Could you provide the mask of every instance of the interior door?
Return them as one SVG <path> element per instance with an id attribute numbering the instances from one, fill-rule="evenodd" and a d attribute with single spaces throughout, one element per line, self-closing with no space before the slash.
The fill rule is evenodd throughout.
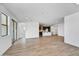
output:
<path id="1" fill-rule="evenodd" d="M 14 44 L 14 43 L 17 39 L 17 22 L 16 21 L 12 19 L 13 27 L 13 37 L 12 44 Z"/>

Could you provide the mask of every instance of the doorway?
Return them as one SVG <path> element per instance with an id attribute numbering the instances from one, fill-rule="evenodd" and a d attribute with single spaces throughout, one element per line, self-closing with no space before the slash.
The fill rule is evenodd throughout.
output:
<path id="1" fill-rule="evenodd" d="M 13 27 L 12 25 L 13 29 L 12 28 L 13 32 L 12 30 L 13 33 L 12 36 L 13 34 L 12 38 L 13 36 L 12 40 L 12 44 L 14 44 L 17 39 L 17 22 L 13 19 L 12 18 L 12 23 Z"/>

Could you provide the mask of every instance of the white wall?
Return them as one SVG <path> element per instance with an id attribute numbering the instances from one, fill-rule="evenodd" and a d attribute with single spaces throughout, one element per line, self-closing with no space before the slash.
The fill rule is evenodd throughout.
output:
<path id="1" fill-rule="evenodd" d="M 65 29 L 64 28 L 65 36 L 64 42 L 75 46 L 79 47 L 79 12 L 68 16 L 66 16 L 64 21 L 65 21 L 64 27 Z"/>
<path id="2" fill-rule="evenodd" d="M 26 33 L 25 37 L 28 38 L 38 38 L 39 36 L 39 23 L 37 22 L 27 22 L 26 25 Z"/>
<path id="3" fill-rule="evenodd" d="M 37 22 L 21 22 L 23 23 L 18 23 L 18 34 L 17 32 L 18 39 L 21 38 L 27 38 L 25 39 L 30 38 L 39 38 L 39 23 Z"/>
<path id="4" fill-rule="evenodd" d="M 11 30 L 12 24 L 10 20 L 14 17 L 9 11 L 8 13 L 8 11 L 5 7 L 0 4 L 0 12 L 2 12 L 9 16 L 10 17 L 9 20 L 10 21 L 9 25 L 8 30 L 9 28 L 9 34 L 7 36 L 3 37 L 0 36 L 0 55 L 2 55 L 12 44 L 12 39 L 11 41 L 12 37 L 12 31 Z M 0 35 L 1 33 L 1 24 L 0 25 Z M 0 21 L 1 22 L 1 18 Z"/>
<path id="5" fill-rule="evenodd" d="M 60 36 L 64 36 L 64 22 L 59 24 L 58 25 L 58 35 Z"/>
<path id="6" fill-rule="evenodd" d="M 20 39 L 24 37 L 25 37 L 25 31 L 26 33 L 25 27 L 26 29 L 26 23 L 18 23 L 18 24 L 17 28 L 18 26 L 17 31 L 17 38 Z"/>

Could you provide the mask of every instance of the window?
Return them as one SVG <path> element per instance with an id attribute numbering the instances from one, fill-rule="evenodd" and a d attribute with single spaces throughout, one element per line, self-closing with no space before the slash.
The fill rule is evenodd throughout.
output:
<path id="1" fill-rule="evenodd" d="M 1 27 L 2 31 L 2 36 L 4 36 L 8 35 L 8 16 L 3 13 L 1 13 L 1 25 L 2 29 Z"/>

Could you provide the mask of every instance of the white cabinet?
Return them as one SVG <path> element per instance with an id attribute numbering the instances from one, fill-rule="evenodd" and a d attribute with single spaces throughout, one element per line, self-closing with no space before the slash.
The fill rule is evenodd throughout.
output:
<path id="1" fill-rule="evenodd" d="M 51 32 L 43 32 L 43 36 L 51 36 L 52 35 Z"/>

